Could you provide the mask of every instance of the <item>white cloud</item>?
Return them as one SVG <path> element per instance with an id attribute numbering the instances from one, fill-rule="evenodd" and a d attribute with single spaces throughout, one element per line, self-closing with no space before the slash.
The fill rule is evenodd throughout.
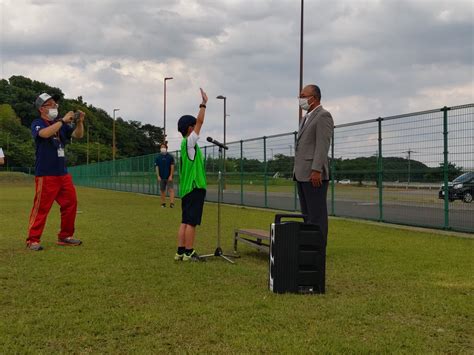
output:
<path id="1" fill-rule="evenodd" d="M 1 0 L 0 51 L 1 76 L 23 75 L 61 88 L 68 97 L 83 96 L 84 100 L 109 112 L 119 106 L 122 118 L 163 125 L 163 77 L 174 76 L 168 84 L 167 131 L 174 150 L 180 138 L 175 128 L 177 119 L 183 114 L 196 114 L 201 85 L 207 90 L 210 98 L 203 134 L 222 139 L 223 125 L 222 102 L 214 98 L 221 94 L 228 97 L 227 141 L 292 131 L 297 127 L 299 71 L 299 1 L 289 0 L 142 0 L 138 2 L 126 0 Z M 331 111 L 337 124 L 473 101 L 473 8 L 470 0 L 332 1 L 305 1 L 304 83 L 318 83 L 323 93 L 323 105 Z"/>

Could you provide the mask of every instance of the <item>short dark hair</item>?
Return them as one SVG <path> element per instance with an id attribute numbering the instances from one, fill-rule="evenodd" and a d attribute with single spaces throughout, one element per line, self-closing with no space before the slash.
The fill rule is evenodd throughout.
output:
<path id="1" fill-rule="evenodd" d="M 182 135 L 184 137 L 186 136 L 189 127 L 194 126 L 196 125 L 196 121 L 197 121 L 195 117 L 190 115 L 183 115 L 178 121 L 178 130 Z"/>
<path id="2" fill-rule="evenodd" d="M 167 142 L 162 142 L 160 145 L 160 147 L 165 146 L 163 147 L 168 148 Z"/>
<path id="3" fill-rule="evenodd" d="M 308 87 L 310 87 L 312 91 L 313 96 L 315 96 L 320 102 L 321 98 L 321 92 L 320 88 L 316 85 L 308 85 Z"/>

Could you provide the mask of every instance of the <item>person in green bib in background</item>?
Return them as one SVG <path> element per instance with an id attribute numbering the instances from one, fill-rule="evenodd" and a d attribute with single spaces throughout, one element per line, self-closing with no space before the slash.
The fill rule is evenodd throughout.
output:
<path id="1" fill-rule="evenodd" d="M 199 112 L 196 118 L 190 115 L 182 116 L 178 121 L 178 131 L 182 134 L 183 138 L 181 145 L 180 193 L 182 204 L 182 220 L 178 232 L 178 239 L 177 237 L 178 248 L 174 258 L 177 261 L 206 261 L 198 255 L 194 249 L 194 243 L 196 232 L 196 226 L 201 224 L 202 216 L 207 184 L 204 162 L 204 157 L 198 144 L 199 136 L 204 121 L 206 105 L 208 98 L 204 91 L 200 89 L 202 101 L 199 107 Z"/>

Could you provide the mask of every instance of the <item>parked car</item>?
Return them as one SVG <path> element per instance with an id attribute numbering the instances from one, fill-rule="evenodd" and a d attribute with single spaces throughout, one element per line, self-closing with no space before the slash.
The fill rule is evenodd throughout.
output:
<path id="1" fill-rule="evenodd" d="M 474 189 L 474 172 L 467 172 L 455 178 L 452 182 L 448 182 L 448 198 L 450 202 L 457 200 L 461 200 L 466 203 L 470 203 L 473 201 Z M 439 199 L 444 199 L 444 184 L 440 186 L 439 195 Z"/>
<path id="2" fill-rule="evenodd" d="M 351 181 L 348 179 L 344 179 L 337 182 L 340 184 L 351 184 Z"/>

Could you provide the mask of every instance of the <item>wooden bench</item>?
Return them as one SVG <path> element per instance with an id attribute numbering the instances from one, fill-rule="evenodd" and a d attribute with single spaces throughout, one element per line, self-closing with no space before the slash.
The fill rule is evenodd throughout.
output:
<path id="1" fill-rule="evenodd" d="M 270 236 L 270 232 L 265 230 L 257 229 L 236 229 L 234 232 L 234 253 L 237 253 L 237 245 L 238 241 L 249 245 L 256 248 L 261 251 L 269 252 Z"/>

